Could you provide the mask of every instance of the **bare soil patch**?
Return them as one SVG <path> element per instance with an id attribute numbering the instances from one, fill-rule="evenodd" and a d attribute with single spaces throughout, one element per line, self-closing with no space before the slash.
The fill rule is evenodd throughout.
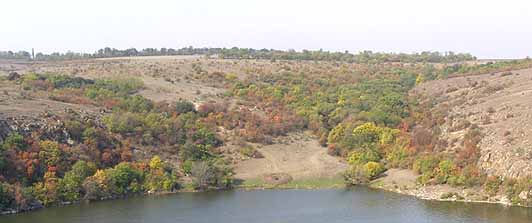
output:
<path id="1" fill-rule="evenodd" d="M 290 176 L 295 180 L 311 178 L 332 178 L 337 176 L 347 169 L 347 164 L 341 158 L 331 156 L 326 153 L 326 148 L 320 146 L 315 138 L 308 133 L 300 133 L 296 134 L 292 134 L 286 138 L 291 140 L 285 144 L 279 144 L 267 145 L 257 149 L 264 157 L 260 159 L 250 159 L 239 162 L 235 165 L 236 178 L 246 180 L 261 179 L 272 174 L 282 174 Z"/>

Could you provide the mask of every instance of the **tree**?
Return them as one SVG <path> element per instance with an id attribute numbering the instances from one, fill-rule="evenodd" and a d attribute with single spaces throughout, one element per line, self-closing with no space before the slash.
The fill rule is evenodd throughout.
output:
<path id="1" fill-rule="evenodd" d="M 72 169 L 65 174 L 64 178 L 60 180 L 59 187 L 59 191 L 61 200 L 68 201 L 76 201 L 82 198 L 81 193 L 83 189 L 82 185 L 84 180 L 88 177 L 93 175 L 96 171 L 96 166 L 92 163 L 88 163 L 84 161 L 78 161 L 73 165 Z"/>
<path id="2" fill-rule="evenodd" d="M 4 141 L 1 145 L 1 149 L 6 150 L 24 150 L 27 146 L 27 145 L 24 140 L 23 136 L 17 133 L 12 133 L 6 137 Z"/>
<path id="3" fill-rule="evenodd" d="M 2 210 L 6 210 L 13 207 L 15 204 L 15 197 L 14 190 L 13 186 L 7 183 L 1 182 L 0 185 L 0 211 Z"/>
<path id="4" fill-rule="evenodd" d="M 49 167 L 56 167 L 60 164 L 62 157 L 62 152 L 59 147 L 59 144 L 56 142 L 48 140 L 47 140 L 39 142 L 39 146 L 41 147 L 41 151 L 39 153 L 39 158 Z"/>
<path id="5" fill-rule="evenodd" d="M 104 170 L 98 170 L 94 175 L 86 178 L 83 183 L 82 186 L 85 193 L 84 199 L 91 200 L 96 200 L 106 198 L 110 196 L 109 181 L 108 177 L 105 172 Z"/>
<path id="6" fill-rule="evenodd" d="M 142 188 L 140 184 L 142 181 L 140 172 L 134 169 L 133 168 L 130 163 L 122 162 L 115 166 L 114 168 L 106 170 L 106 176 L 108 177 L 110 190 L 114 195 L 122 196 L 131 193 L 137 193 L 142 192 Z"/>
<path id="7" fill-rule="evenodd" d="M 44 180 L 43 182 L 39 182 L 34 185 L 35 195 L 36 198 L 40 201 L 41 201 L 44 206 L 46 206 L 57 203 L 59 201 L 58 196 L 58 186 L 59 178 L 56 177 L 56 173 L 55 172 L 47 171 L 44 176 Z"/>
<path id="8" fill-rule="evenodd" d="M 145 182 L 145 187 L 149 192 L 164 191 L 170 191 L 175 188 L 177 184 L 177 180 L 175 174 L 166 172 L 165 170 L 164 163 L 159 156 L 155 156 L 150 160 L 149 167 L 149 172 L 146 177 Z"/>
<path id="9" fill-rule="evenodd" d="M 216 175 L 215 170 L 207 161 L 196 161 L 198 162 L 194 162 L 192 166 L 191 173 L 196 188 L 202 190 L 207 189 L 215 180 Z"/>

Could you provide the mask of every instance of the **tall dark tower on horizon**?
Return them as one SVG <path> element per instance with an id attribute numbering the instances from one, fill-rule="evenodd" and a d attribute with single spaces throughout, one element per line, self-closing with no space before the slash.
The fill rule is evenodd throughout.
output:
<path id="1" fill-rule="evenodd" d="M 32 60 L 35 60 L 34 48 L 32 48 Z"/>

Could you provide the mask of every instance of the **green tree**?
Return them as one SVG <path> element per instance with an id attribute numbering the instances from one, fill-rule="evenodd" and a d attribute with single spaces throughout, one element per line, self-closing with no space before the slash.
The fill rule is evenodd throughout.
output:
<path id="1" fill-rule="evenodd" d="M 141 184 L 143 179 L 141 173 L 133 168 L 130 163 L 122 162 L 115 166 L 114 168 L 106 170 L 106 176 L 108 177 L 110 190 L 113 194 L 121 196 L 132 193 L 137 193 L 142 192 L 142 188 Z"/>
<path id="2" fill-rule="evenodd" d="M 65 174 L 64 178 L 60 180 L 59 187 L 59 191 L 61 200 L 68 201 L 76 201 L 82 198 L 81 194 L 83 189 L 82 185 L 84 180 L 88 177 L 93 175 L 96 171 L 96 166 L 92 163 L 88 163 L 85 161 L 78 161 L 73 165 L 71 170 L 66 173 Z"/>
<path id="3" fill-rule="evenodd" d="M 53 166 L 57 167 L 60 163 L 62 158 L 62 152 L 59 147 L 59 144 L 56 142 L 48 140 L 47 140 L 39 142 L 39 146 L 41 147 L 41 151 L 39 153 L 39 158 L 44 161 L 44 163 L 48 166 Z"/>

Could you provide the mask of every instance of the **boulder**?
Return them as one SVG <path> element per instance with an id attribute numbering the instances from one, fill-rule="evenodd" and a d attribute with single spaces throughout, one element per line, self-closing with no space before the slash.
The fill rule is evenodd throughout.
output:
<path id="1" fill-rule="evenodd" d="M 16 72 L 10 72 L 7 77 L 8 80 L 11 81 L 17 80 L 21 78 L 21 75 Z"/>

